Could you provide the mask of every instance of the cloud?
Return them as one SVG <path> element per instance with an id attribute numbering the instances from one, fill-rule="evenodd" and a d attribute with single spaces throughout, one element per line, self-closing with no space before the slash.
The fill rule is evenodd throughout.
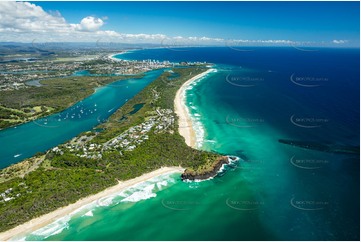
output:
<path id="1" fill-rule="evenodd" d="M 332 43 L 337 44 L 344 44 L 348 42 L 347 40 L 333 40 Z"/>
<path id="2" fill-rule="evenodd" d="M 159 34 L 122 34 L 122 36 L 124 39 L 133 40 L 137 39 L 140 40 L 161 40 L 167 37 L 165 36 L 167 35 Z"/>
<path id="3" fill-rule="evenodd" d="M 45 12 L 42 8 L 31 3 L 25 2 L 5 2 L 1 1 L 0 4 L 0 32 L 6 32 L 10 31 L 21 32 L 46 32 L 50 31 L 55 32 L 62 32 L 68 30 L 69 26 L 59 12 L 53 12 L 52 14 Z"/>
<path id="4" fill-rule="evenodd" d="M 61 38 L 67 35 L 68 41 L 70 36 L 74 36 L 75 39 L 83 36 L 87 36 L 87 34 L 79 32 L 97 32 L 104 25 L 104 21 L 102 19 L 92 16 L 88 16 L 84 18 L 78 23 L 73 24 L 66 21 L 59 11 L 54 11 L 46 12 L 39 6 L 32 3 L 24 2 L 6 2 L 0 1 L 0 33 L 8 33 L 10 38 L 17 32 L 20 38 L 16 38 L 16 40 L 26 39 L 26 37 L 35 35 L 39 38 L 43 38 L 51 35 L 54 38 Z M 114 31 L 103 31 L 98 34 L 104 33 L 107 36 L 114 36 Z M 4 41 L 1 38 L 0 41 Z"/>
<path id="5" fill-rule="evenodd" d="M 80 23 L 81 24 L 71 25 L 74 27 L 78 30 L 83 31 L 93 32 L 96 31 L 103 26 L 104 23 L 102 19 L 91 16 L 90 16 L 83 18 Z"/>
<path id="6" fill-rule="evenodd" d="M 102 41 L 127 42 L 148 42 L 161 43 L 159 42 L 167 36 L 160 34 L 129 34 L 121 33 L 111 30 L 100 30 L 104 25 L 104 21 L 108 19 L 107 15 L 100 18 L 92 16 L 86 16 L 78 23 L 68 23 L 59 11 L 46 12 L 39 6 L 32 3 L 24 2 L 6 2 L 0 1 L 0 41 L 21 41 L 25 42 L 40 41 L 66 41 L 71 42 L 82 41 L 91 42 L 102 37 Z"/>

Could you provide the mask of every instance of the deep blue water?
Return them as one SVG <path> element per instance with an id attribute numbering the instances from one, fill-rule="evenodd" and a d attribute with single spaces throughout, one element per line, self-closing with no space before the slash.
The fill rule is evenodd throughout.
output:
<path id="1" fill-rule="evenodd" d="M 317 142 L 321 144 L 359 146 L 360 133 L 359 78 L 359 49 L 314 49 L 307 51 L 291 48 L 270 48 L 240 49 L 226 48 L 213 48 L 154 49 L 135 51 L 120 55 L 118 58 L 143 60 L 148 59 L 178 61 L 201 61 L 212 62 L 216 71 L 193 83 L 186 93 L 186 102 L 192 116 L 200 143 L 199 148 L 242 157 L 240 162 L 229 166 L 214 179 L 201 182 L 182 182 L 177 174 L 157 178 L 108 198 L 103 198 L 86 208 L 73 217 L 68 216 L 27 236 L 31 240 L 226 240 L 359 240 L 360 188 L 360 162 L 359 155 L 334 154 L 294 147 L 279 143 L 277 139 L 287 139 Z M 130 196 L 134 201 L 126 201 Z"/>
<path id="2" fill-rule="evenodd" d="M 267 122 L 281 130 L 285 131 L 285 138 L 308 138 L 345 144 L 359 144 L 359 101 L 360 97 L 359 90 L 360 86 L 359 75 L 359 49 L 333 49 L 321 48 L 314 51 L 302 51 L 292 48 L 256 48 L 251 51 L 239 51 L 229 48 L 181 48 L 182 51 L 175 51 L 167 49 L 151 49 L 126 53 L 118 57 L 125 59 L 146 59 L 169 60 L 174 62 L 183 61 L 204 61 L 214 63 L 219 72 L 218 76 L 222 78 L 225 82 L 218 83 L 216 87 L 217 91 L 212 98 L 217 98 L 217 102 L 233 106 L 238 111 L 251 112 L 256 116 L 267 116 Z M 322 123 L 323 132 L 318 129 L 304 129 L 300 132 L 289 124 L 292 116 L 294 121 L 307 118 L 318 118 L 318 121 L 302 120 L 300 124 L 306 126 L 317 126 Z M 248 103 L 239 107 L 239 104 L 244 102 Z"/>
<path id="3" fill-rule="evenodd" d="M 359 174 L 360 162 L 359 155 L 342 155 L 304 149 L 280 144 L 277 139 L 288 139 L 334 145 L 359 146 L 360 135 L 360 88 L 359 49 L 331 49 L 323 48 L 304 51 L 293 48 L 257 48 L 249 50 L 226 48 L 184 48 L 177 51 L 173 49 L 153 49 L 130 52 L 119 56 L 119 58 L 168 60 L 173 62 L 186 61 L 204 61 L 214 63 L 216 72 L 194 84 L 187 94 L 187 103 L 195 121 L 197 130 L 203 141 L 201 148 L 239 156 L 244 159 L 235 170 L 218 179 L 224 180 L 225 176 L 234 182 L 238 180 L 237 186 L 229 182 L 229 190 L 250 191 L 255 201 L 262 201 L 262 208 L 250 217 L 259 219 L 260 233 L 268 234 L 267 239 L 292 240 L 359 240 L 359 199 L 360 195 Z M 228 231 L 220 238 L 241 240 L 252 238 L 251 229 L 239 233 L 225 229 L 231 226 L 244 226 L 241 214 L 238 222 L 220 222 L 216 225 Z M 219 216 L 209 218 L 219 222 Z M 253 238 L 266 238 L 253 235 Z M 210 225 L 209 230 L 215 229 Z"/>

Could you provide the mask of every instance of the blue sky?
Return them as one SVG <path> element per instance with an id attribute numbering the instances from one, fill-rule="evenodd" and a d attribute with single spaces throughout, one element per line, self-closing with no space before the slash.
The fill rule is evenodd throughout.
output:
<path id="1" fill-rule="evenodd" d="M 186 37 L 199 37 L 250 40 L 281 40 L 331 43 L 335 41 L 348 46 L 359 46 L 359 2 L 31 2 L 36 6 L 41 7 L 43 11 L 51 14 L 58 13 L 69 24 L 79 31 L 87 32 L 91 31 L 112 31 L 122 34 L 143 34 L 150 35 L 159 34 L 170 38 L 178 36 Z M 99 27 L 90 28 L 80 26 L 84 17 L 92 17 L 87 23 L 100 19 Z M 80 27 L 74 27 L 77 23 Z"/>

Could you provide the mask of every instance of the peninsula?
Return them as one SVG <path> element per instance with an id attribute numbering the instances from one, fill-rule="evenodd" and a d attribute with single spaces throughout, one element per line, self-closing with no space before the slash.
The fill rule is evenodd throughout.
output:
<path id="1" fill-rule="evenodd" d="M 142 176 L 147 178 L 168 172 L 184 172 L 186 179 L 194 180 L 201 177 L 205 179 L 215 175 L 222 164 L 226 163 L 227 158 L 214 153 L 197 150 L 187 146 L 189 136 L 182 137 L 178 132 L 182 128 L 181 120 L 190 120 L 183 108 L 183 114 L 175 104 L 183 100 L 182 94 L 186 85 L 210 72 L 205 66 L 190 66 L 181 68 L 173 68 L 172 72 L 177 74 L 177 78 L 169 78 L 171 73 L 166 71 L 157 79 L 118 109 L 105 123 L 101 124 L 93 130 L 81 134 L 68 142 L 57 146 L 46 152 L 4 169 L 0 171 L 0 192 L 3 200 L 0 204 L 0 216 L 1 222 L 0 231 L 9 231 L 0 234 L 0 239 L 6 239 L 19 235 L 22 230 L 31 231 L 61 216 L 64 210 L 68 212 L 91 201 L 95 198 L 116 190 L 125 188 L 127 184 L 135 184 L 128 180 Z M 23 224 L 34 218 L 36 222 Z M 190 122 L 188 128 L 193 127 Z M 120 183 L 118 181 L 129 181 Z"/>

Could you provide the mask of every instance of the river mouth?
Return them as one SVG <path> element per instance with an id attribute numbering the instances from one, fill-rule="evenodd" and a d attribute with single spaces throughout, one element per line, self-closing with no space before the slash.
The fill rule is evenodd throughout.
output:
<path id="1" fill-rule="evenodd" d="M 0 143 L 5 144 L 0 147 L 1 158 L 0 156 L 0 168 L 4 168 L 10 165 L 30 157 L 39 152 L 44 152 L 49 149 L 67 141 L 81 133 L 92 129 L 101 123 L 106 121 L 108 117 L 144 88 L 160 76 L 165 70 L 159 69 L 144 73 L 144 76 L 138 79 L 131 78 L 114 82 L 105 86 L 100 87 L 91 95 L 65 110 L 61 112 L 20 125 L 5 129 L 0 131 Z M 39 81 L 33 82 L 33 84 L 37 84 Z"/>
<path id="2" fill-rule="evenodd" d="M 110 74 L 93 74 L 89 71 L 87 70 L 82 70 L 78 71 L 74 71 L 73 74 L 66 76 L 51 77 L 42 79 L 38 79 L 26 81 L 25 84 L 29 86 L 40 87 L 45 85 L 40 82 L 48 79 L 57 78 L 59 78 L 75 77 L 80 76 L 78 77 L 87 76 L 93 76 L 104 77 L 123 76 L 130 76 L 128 77 L 136 76 L 136 74 L 116 74 L 118 73 Z"/>

